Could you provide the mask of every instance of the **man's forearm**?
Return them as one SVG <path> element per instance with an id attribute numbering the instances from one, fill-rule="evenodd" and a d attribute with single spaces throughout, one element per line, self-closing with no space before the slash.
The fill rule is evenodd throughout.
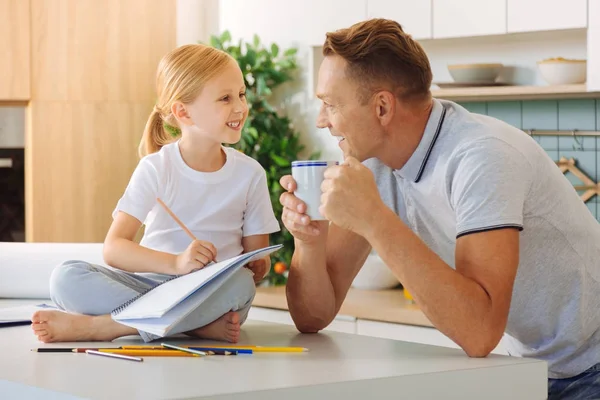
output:
<path id="1" fill-rule="evenodd" d="M 502 334 L 492 322 L 491 310 L 492 306 L 491 299 L 481 285 L 454 270 L 441 259 L 390 210 L 386 208 L 381 210 L 372 229 L 364 235 L 382 259 L 394 273 L 411 294 L 419 306 L 435 327 L 459 344 L 470 356 L 484 356 L 492 350 Z"/>
<path id="2" fill-rule="evenodd" d="M 295 245 L 295 251 L 292 260 L 286 288 L 289 311 L 296 326 L 300 331 L 305 333 L 318 331 L 326 327 L 335 316 L 336 307 L 334 291 L 326 266 L 326 245 L 325 241 L 316 242 L 311 244 L 306 244 L 296 240 Z"/>

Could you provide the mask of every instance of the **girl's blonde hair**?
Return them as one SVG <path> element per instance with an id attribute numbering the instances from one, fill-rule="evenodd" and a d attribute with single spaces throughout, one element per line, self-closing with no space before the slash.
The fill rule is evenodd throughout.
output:
<path id="1" fill-rule="evenodd" d="M 179 47 L 166 54 L 159 63 L 156 80 L 157 92 L 157 102 L 148 119 L 138 150 L 140 158 L 159 151 L 163 146 L 178 139 L 165 129 L 164 124 L 177 128 L 177 121 L 171 111 L 172 106 L 174 102 L 190 103 L 198 96 L 204 84 L 220 71 L 227 63 L 234 59 L 224 51 L 203 44 L 191 44 Z"/>

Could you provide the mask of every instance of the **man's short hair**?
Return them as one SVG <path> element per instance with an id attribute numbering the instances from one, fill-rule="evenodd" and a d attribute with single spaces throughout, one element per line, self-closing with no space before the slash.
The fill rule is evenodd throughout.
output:
<path id="1" fill-rule="evenodd" d="M 388 90 L 401 100 L 429 98 L 432 74 L 428 57 L 422 47 L 409 35 L 405 33 L 398 22 L 386 19 L 370 19 L 353 25 L 348 28 L 327 33 L 323 48 L 323 56 L 337 55 L 346 60 L 348 64 L 346 71 L 347 76 L 359 84 L 359 98 L 364 105 L 375 92 L 382 90 Z"/>

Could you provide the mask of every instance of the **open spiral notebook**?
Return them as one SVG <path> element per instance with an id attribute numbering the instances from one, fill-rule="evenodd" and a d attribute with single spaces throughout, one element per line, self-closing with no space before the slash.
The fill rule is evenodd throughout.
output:
<path id="1" fill-rule="evenodd" d="M 249 252 L 226 260 L 211 264 L 197 271 L 186 275 L 176 276 L 148 290 L 116 308 L 111 314 L 113 320 L 125 325 L 160 336 L 167 336 L 172 328 L 198 307 L 231 277 L 235 272 L 248 263 L 262 258 L 280 249 L 283 245 L 275 245 Z"/>

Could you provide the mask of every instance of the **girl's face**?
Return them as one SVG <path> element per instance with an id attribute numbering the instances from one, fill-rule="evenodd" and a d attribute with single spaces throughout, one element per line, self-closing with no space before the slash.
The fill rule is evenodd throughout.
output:
<path id="1" fill-rule="evenodd" d="M 248 108 L 245 95 L 246 89 L 242 73 L 236 61 L 230 60 L 223 70 L 206 82 L 200 94 L 192 103 L 185 105 L 186 116 L 180 120 L 183 129 L 189 128 L 192 134 L 220 143 L 235 144 L 240 140 L 242 128 L 247 118 Z"/>

